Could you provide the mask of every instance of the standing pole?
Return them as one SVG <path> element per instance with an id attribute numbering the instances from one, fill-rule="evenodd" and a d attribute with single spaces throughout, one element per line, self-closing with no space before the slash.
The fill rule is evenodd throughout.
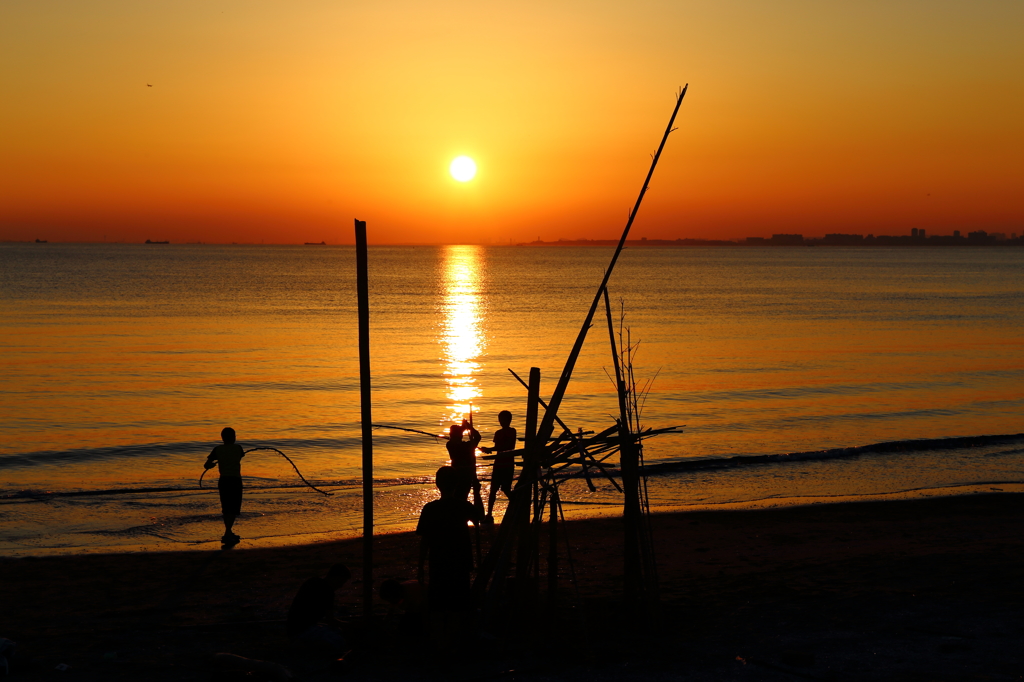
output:
<path id="1" fill-rule="evenodd" d="M 605 290 L 618 258 L 624 246 L 631 227 L 637 214 L 669 135 L 673 130 L 673 124 L 689 85 L 683 87 L 679 94 L 671 117 L 660 144 L 652 159 L 652 163 L 612 258 L 590 308 L 558 381 L 538 431 L 538 439 L 541 444 L 546 444 L 553 431 L 555 418 L 565 393 L 573 371 L 604 290 Z"/>
<path id="2" fill-rule="evenodd" d="M 355 220 L 355 230 L 357 273 L 358 326 L 360 379 L 362 443 L 363 549 L 364 615 L 368 627 L 372 621 L 373 591 L 372 569 L 373 565 L 373 473 L 370 358 L 368 281 L 366 221 Z"/>
<path id="3" fill-rule="evenodd" d="M 553 614 L 557 606 L 558 566 L 557 527 L 559 498 L 558 489 L 552 480 L 550 492 L 549 532 L 548 580 L 548 614 Z"/>
<path id="4" fill-rule="evenodd" d="M 642 535 L 642 513 L 639 495 L 639 459 L 627 405 L 627 386 L 622 376 L 622 363 L 617 349 L 609 296 L 606 288 L 603 292 L 612 357 L 614 364 L 620 416 L 619 420 L 620 446 L 620 469 L 624 494 L 623 518 L 624 526 L 624 560 L 625 598 L 627 604 L 642 611 L 646 605 L 640 600 L 644 596 L 644 577 L 642 567 L 642 552 L 640 539 Z"/>

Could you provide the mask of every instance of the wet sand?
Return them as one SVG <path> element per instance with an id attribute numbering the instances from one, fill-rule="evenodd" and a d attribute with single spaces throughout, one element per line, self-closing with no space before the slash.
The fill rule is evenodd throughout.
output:
<path id="1" fill-rule="evenodd" d="M 622 605 L 621 520 L 613 518 L 570 522 L 568 532 L 577 579 L 573 586 L 563 548 L 558 611 L 476 643 L 461 661 L 442 667 L 398 636 L 383 604 L 376 604 L 376 636 L 358 649 L 345 676 L 351 679 L 652 680 L 867 680 L 1020 679 L 1024 669 L 1024 494 L 999 493 L 919 500 L 832 504 L 771 510 L 699 512 L 658 515 L 654 519 L 661 588 L 661 612 L 644 622 L 630 617 Z M 0 560 L 0 636 L 18 641 L 33 658 L 33 669 L 10 679 L 141 680 L 263 679 L 253 676 L 230 678 L 211 673 L 212 653 L 225 652 L 282 663 L 303 680 L 335 679 L 285 640 L 283 619 L 298 584 L 339 560 L 354 568 L 353 588 L 342 598 L 361 614 L 361 540 L 288 547 L 222 551 L 65 556 Z M 419 540 L 412 534 L 381 536 L 375 540 L 375 577 L 414 578 Z M 353 638 L 363 638 L 355 617 Z"/>

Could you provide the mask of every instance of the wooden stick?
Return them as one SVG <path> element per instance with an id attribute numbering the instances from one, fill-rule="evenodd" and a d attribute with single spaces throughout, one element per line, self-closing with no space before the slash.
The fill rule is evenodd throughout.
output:
<path id="1" fill-rule="evenodd" d="M 602 281 L 595 296 L 573 347 L 568 357 L 538 431 L 539 442 L 545 443 L 552 433 L 554 425 L 554 418 L 558 411 L 597 308 L 615 266 L 649 185 L 649 183 L 669 135 L 672 131 L 675 119 L 688 87 L 687 84 L 680 92 L 669 122 L 633 209 L 630 213 L 627 223 Z"/>
<path id="2" fill-rule="evenodd" d="M 623 380 L 619 354 L 616 347 L 614 327 L 608 293 L 606 289 L 603 293 L 613 362 L 615 366 L 617 394 L 620 412 L 619 426 L 620 442 L 620 471 L 624 493 L 623 511 L 625 596 L 628 604 L 636 604 L 644 590 L 640 535 L 642 531 L 639 492 L 638 454 L 633 441 L 630 414 L 627 405 L 627 386 Z"/>
<path id="3" fill-rule="evenodd" d="M 581 435 L 573 434 L 561 419 L 555 414 L 555 420 L 578 446 L 581 454 L 585 457 L 589 456 L 593 460 L 593 456 L 588 453 L 582 444 Z M 602 472 L 619 492 L 623 492 L 619 485 L 595 459 L 594 464 L 600 468 Z M 586 463 L 580 462 L 585 474 L 588 487 L 592 492 L 596 490 L 590 478 Z M 509 368 L 508 371 L 525 387 L 529 389 L 529 385 L 518 376 L 514 371 Z M 538 396 L 537 401 L 541 407 L 547 410 L 549 406 Z"/>
<path id="4" fill-rule="evenodd" d="M 373 466 L 372 437 L 370 348 L 369 341 L 368 263 L 366 229 L 365 221 L 355 220 L 355 230 L 357 274 L 358 331 L 361 409 L 362 443 L 363 547 L 364 616 L 368 628 L 372 622 L 373 602 L 372 558 L 373 542 Z"/>
<path id="5" fill-rule="evenodd" d="M 554 418 L 558 424 L 565 432 L 569 433 L 570 437 L 575 440 L 575 438 L 567 425 L 556 415 Z M 508 370 L 519 383 L 529 390 L 529 385 L 510 368 Z M 547 410 L 548 406 L 546 402 L 538 396 L 537 401 L 540 406 Z"/>
<path id="6" fill-rule="evenodd" d="M 559 497 L 557 487 L 552 486 L 550 491 L 549 540 L 548 573 L 548 605 L 549 613 L 554 613 L 557 603 L 558 569 L 557 526 Z"/>

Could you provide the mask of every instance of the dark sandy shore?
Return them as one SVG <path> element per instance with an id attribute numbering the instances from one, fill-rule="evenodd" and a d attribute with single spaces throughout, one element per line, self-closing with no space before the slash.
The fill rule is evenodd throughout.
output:
<path id="1" fill-rule="evenodd" d="M 0 559 L 0 635 L 17 641 L 33 656 L 33 667 L 11 680 L 259 680 L 258 676 L 223 677 L 211 672 L 212 653 L 225 652 L 283 663 L 300 679 L 467 680 L 1015 680 L 1024 678 L 1024 495 L 1004 493 L 908 501 L 851 503 L 759 511 L 698 512 L 657 516 L 655 526 L 662 594 L 660 616 L 643 623 L 626 616 L 621 603 L 620 519 L 576 521 L 568 528 L 578 580 L 576 587 L 563 575 L 559 612 L 522 625 L 496 639 L 473 643 L 464 659 L 442 668 L 398 635 L 379 604 L 375 636 L 362 644 L 345 675 L 337 679 L 291 647 L 283 633 L 283 616 L 299 583 L 339 560 L 353 566 L 356 584 L 346 598 L 354 603 L 361 593 L 360 541 L 257 550 Z M 418 545 L 414 535 L 381 536 L 376 542 L 376 576 L 414 577 Z"/>

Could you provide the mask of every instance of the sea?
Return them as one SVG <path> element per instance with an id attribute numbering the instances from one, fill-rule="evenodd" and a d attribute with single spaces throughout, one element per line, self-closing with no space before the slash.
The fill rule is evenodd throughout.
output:
<path id="1" fill-rule="evenodd" d="M 242 461 L 246 500 L 235 528 L 245 546 L 278 546 L 354 536 L 362 533 L 362 454 L 354 248 L 350 246 L 2 243 L 0 261 L 0 556 L 215 549 L 222 532 L 215 470 L 202 478 L 204 462 L 226 425 L 234 428 L 243 447 L 253 450 Z M 746 247 L 627 247 L 609 283 L 613 332 L 632 345 L 644 427 L 678 429 L 644 441 L 651 511 L 741 509 L 928 496 L 1024 491 L 1024 248 Z M 549 398 L 614 250 L 606 246 L 371 246 L 369 261 L 375 533 L 413 529 L 422 505 L 436 496 L 431 476 L 448 458 L 440 433 L 471 414 L 487 445 L 505 408 L 522 435 L 527 392 L 515 377 L 540 368 L 543 398 Z M 613 425 L 618 412 L 607 314 L 602 306 L 590 329 L 559 414 L 569 429 L 599 432 Z M 597 476 L 593 492 L 578 477 L 563 484 L 563 505 L 569 518 L 620 514 L 622 499 L 610 480 Z"/>

